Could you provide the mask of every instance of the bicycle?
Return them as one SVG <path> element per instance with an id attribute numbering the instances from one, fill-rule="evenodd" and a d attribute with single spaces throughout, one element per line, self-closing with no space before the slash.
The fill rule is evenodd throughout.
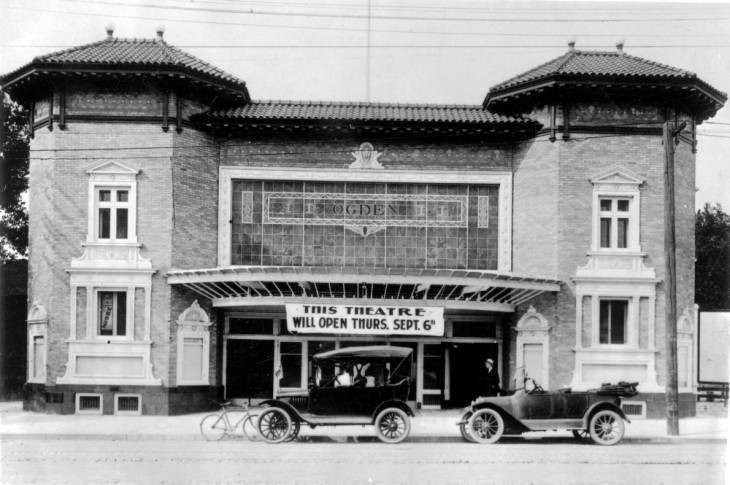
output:
<path id="1" fill-rule="evenodd" d="M 258 441 L 260 438 L 256 428 L 256 421 L 257 415 L 249 412 L 248 406 L 244 405 L 235 405 L 228 401 L 222 403 L 212 400 L 211 401 L 221 406 L 221 411 L 217 414 L 211 414 L 204 417 L 200 423 L 200 432 L 207 441 L 216 441 L 220 440 L 225 436 L 233 436 L 237 435 L 236 431 L 240 426 L 244 436 L 250 441 Z M 229 415 L 229 409 L 234 413 L 243 413 L 243 416 L 232 424 Z"/>

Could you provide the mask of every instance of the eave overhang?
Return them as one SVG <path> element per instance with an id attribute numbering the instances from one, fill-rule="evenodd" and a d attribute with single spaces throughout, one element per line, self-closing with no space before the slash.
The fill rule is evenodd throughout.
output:
<path id="1" fill-rule="evenodd" d="M 643 96 L 654 101 L 660 98 L 667 102 L 684 104 L 702 120 L 712 117 L 727 102 L 727 94 L 718 90 L 695 76 L 673 79 L 664 77 L 654 78 L 643 76 L 597 76 L 554 74 L 526 82 L 489 90 L 482 105 L 493 112 L 507 114 L 520 111 L 521 105 L 543 102 L 548 103 L 560 98 L 565 99 L 583 94 L 595 95 L 596 89 L 635 99 Z"/>
<path id="2" fill-rule="evenodd" d="M 232 266 L 204 269 L 170 270 L 166 276 L 169 284 L 182 286 L 210 300 L 214 307 L 252 306 L 310 302 L 315 299 L 320 303 L 344 304 L 349 303 L 382 305 L 384 301 L 394 305 L 440 306 L 445 308 L 511 312 L 518 306 L 545 292 L 559 292 L 562 283 L 558 280 L 499 273 L 491 271 L 427 269 L 277 266 Z"/>
<path id="3" fill-rule="evenodd" d="M 12 72 L 0 77 L 0 88 L 15 98 L 25 99 L 28 92 L 45 85 L 52 85 L 55 79 L 68 76 L 83 77 L 91 79 L 102 79 L 112 77 L 120 77 L 134 79 L 152 78 L 159 80 L 186 84 L 190 84 L 194 87 L 206 89 L 238 102 L 246 103 L 250 101 L 250 95 L 244 82 L 235 83 L 198 73 L 190 69 L 175 65 L 167 66 L 156 66 L 128 64 L 123 65 L 86 63 L 46 63 L 34 61 Z"/>

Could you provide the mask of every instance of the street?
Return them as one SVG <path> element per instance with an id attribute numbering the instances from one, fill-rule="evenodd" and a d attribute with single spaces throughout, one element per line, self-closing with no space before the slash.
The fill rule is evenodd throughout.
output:
<path id="1" fill-rule="evenodd" d="M 340 484 L 453 484 L 476 483 L 523 484 L 616 484 L 639 483 L 643 485 L 666 484 L 723 484 L 726 464 L 726 445 L 717 442 L 643 443 L 624 443 L 611 447 L 577 443 L 569 438 L 533 440 L 508 439 L 495 445 L 476 445 L 454 440 L 436 442 L 414 441 L 390 445 L 363 439 L 359 442 L 305 442 L 271 445 L 234 439 L 218 442 L 171 440 L 116 441 L 110 440 L 46 440 L 17 438 L 1 441 L 0 480 L 3 484 L 48 483 L 73 484 L 224 484 L 249 483 L 265 485 L 282 483 L 311 484 L 329 483 Z"/>

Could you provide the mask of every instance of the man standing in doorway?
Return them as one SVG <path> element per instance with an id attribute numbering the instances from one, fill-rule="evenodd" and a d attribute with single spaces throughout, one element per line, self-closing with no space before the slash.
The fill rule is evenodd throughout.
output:
<path id="1" fill-rule="evenodd" d="M 479 396 L 497 396 L 500 392 L 500 378 L 495 368 L 493 359 L 487 358 L 485 361 L 485 368 L 481 375 L 479 386 Z"/>

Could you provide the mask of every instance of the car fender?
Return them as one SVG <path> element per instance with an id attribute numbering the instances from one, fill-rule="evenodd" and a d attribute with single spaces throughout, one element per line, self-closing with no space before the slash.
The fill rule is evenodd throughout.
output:
<path id="1" fill-rule="evenodd" d="M 597 412 L 604 409 L 609 409 L 614 411 L 624 420 L 629 423 L 631 422 L 622 409 L 614 404 L 610 402 L 605 401 L 593 404 L 585 413 L 583 419 L 584 429 L 588 428 L 591 417 Z"/>
<path id="2" fill-rule="evenodd" d="M 375 419 L 381 411 L 389 407 L 395 407 L 400 409 L 404 411 L 409 416 L 414 418 L 415 414 L 408 404 L 403 401 L 397 400 L 388 400 L 390 401 L 385 401 L 378 405 L 372 415 L 372 420 L 375 424 Z"/>
<path id="3" fill-rule="evenodd" d="M 487 402 L 471 405 L 471 411 L 475 412 L 482 409 L 489 408 L 499 412 L 505 423 L 505 434 L 517 434 L 531 430 L 517 418 L 502 407 L 496 404 Z"/>
<path id="4" fill-rule="evenodd" d="M 307 422 L 301 415 L 297 409 L 290 404 L 286 402 L 276 399 L 269 399 L 261 402 L 260 405 L 266 407 L 278 407 L 284 409 L 291 416 L 292 420 L 296 420 L 302 422 Z"/>

